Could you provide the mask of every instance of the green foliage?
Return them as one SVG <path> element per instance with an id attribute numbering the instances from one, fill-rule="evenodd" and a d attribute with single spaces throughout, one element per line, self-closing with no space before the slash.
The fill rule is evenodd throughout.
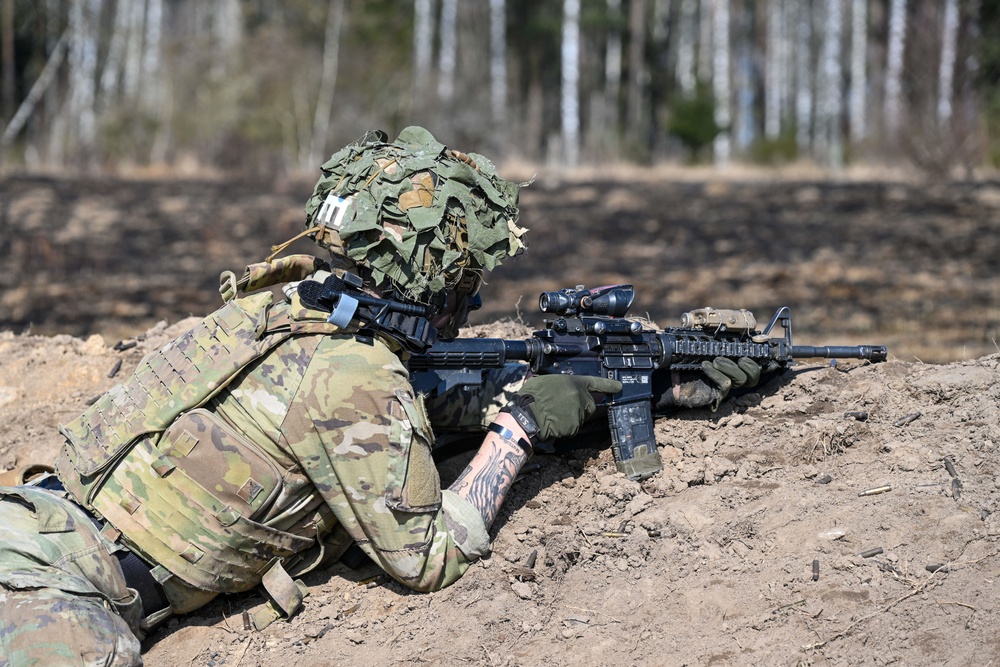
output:
<path id="1" fill-rule="evenodd" d="M 798 154 L 798 148 L 794 126 L 774 139 L 770 139 L 762 137 L 754 142 L 750 149 L 749 156 L 754 163 L 772 166 L 794 161 Z"/>
<path id="2" fill-rule="evenodd" d="M 668 132 L 680 140 L 691 153 L 692 160 L 696 160 L 704 147 L 708 146 L 723 129 L 718 126 L 714 119 L 715 104 L 713 96 L 707 86 L 699 85 L 694 96 L 675 100 L 672 106 L 672 113 L 667 125 Z"/>

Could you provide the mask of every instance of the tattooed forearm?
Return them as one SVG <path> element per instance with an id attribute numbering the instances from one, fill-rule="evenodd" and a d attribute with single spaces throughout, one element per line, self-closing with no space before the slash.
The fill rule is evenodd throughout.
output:
<path id="1" fill-rule="evenodd" d="M 505 496 L 518 472 L 527 460 L 527 456 L 514 442 L 492 434 L 486 441 L 476 456 L 449 489 L 467 500 L 479 510 L 488 528 L 494 521 Z"/>

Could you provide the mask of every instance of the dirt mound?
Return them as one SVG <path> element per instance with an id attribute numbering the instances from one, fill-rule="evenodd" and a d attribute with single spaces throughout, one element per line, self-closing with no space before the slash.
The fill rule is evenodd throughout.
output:
<path id="1" fill-rule="evenodd" d="M 536 457 L 515 487 L 494 528 L 494 552 L 451 588 L 428 595 L 410 593 L 369 566 L 354 571 L 339 565 L 307 579 L 312 591 L 300 616 L 257 633 L 245 630 L 241 614 L 262 602 L 256 595 L 227 596 L 194 615 L 172 621 L 147 644 L 146 665 L 269 665 L 291 660 L 301 666 L 338 664 L 625 665 L 738 665 L 979 664 L 1000 656 L 998 597 L 1000 386 L 996 383 L 1000 354 L 944 365 L 894 361 L 883 364 L 800 365 L 757 391 L 726 403 L 717 413 L 697 409 L 658 421 L 656 432 L 667 468 L 641 485 L 616 474 L 608 450 Z M 187 322 L 157 327 L 131 341 L 0 334 L 0 464 L 7 468 L 31 460 L 50 460 L 61 442 L 55 426 L 76 416 L 91 399 L 130 372 L 144 353 L 186 328 Z M 488 332 L 493 335 L 524 335 L 510 322 Z"/>

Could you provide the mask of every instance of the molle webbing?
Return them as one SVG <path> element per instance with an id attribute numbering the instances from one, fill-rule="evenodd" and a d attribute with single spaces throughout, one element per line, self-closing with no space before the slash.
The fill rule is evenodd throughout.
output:
<path id="1" fill-rule="evenodd" d="M 61 429 L 67 440 L 57 459 L 57 471 L 67 490 L 86 508 L 102 516 L 119 531 L 127 545 L 155 565 L 154 574 L 161 583 L 172 575 L 203 591 L 235 592 L 251 588 L 277 563 L 311 546 L 312 540 L 255 524 L 231 507 L 222 506 L 212 492 L 184 473 L 180 462 L 157 448 L 165 430 L 180 416 L 204 404 L 250 364 L 291 336 L 285 306 L 274 309 L 280 312 L 267 330 L 271 293 L 263 293 L 230 302 L 170 344 L 146 356 L 130 379 L 107 393 L 78 419 Z"/>
<path id="2" fill-rule="evenodd" d="M 143 435 L 162 431 L 181 413 L 203 404 L 225 387 L 243 368 L 291 335 L 287 330 L 265 333 L 268 310 L 272 297 L 270 293 L 261 293 L 230 302 L 174 341 L 146 356 L 128 381 L 109 390 L 79 418 L 60 429 L 70 443 L 64 449 L 78 474 L 85 477 L 95 475 Z M 67 488 L 89 508 L 91 489 L 77 486 L 75 477 L 63 468 L 61 476 Z M 98 480 L 90 479 L 84 484 L 88 487 Z"/>

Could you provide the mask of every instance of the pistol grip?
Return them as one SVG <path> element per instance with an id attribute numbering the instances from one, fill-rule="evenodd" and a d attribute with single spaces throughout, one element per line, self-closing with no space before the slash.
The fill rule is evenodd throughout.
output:
<path id="1" fill-rule="evenodd" d="M 617 469 L 625 474 L 630 480 L 637 481 L 648 478 L 664 467 L 654 439 L 651 405 L 648 399 L 634 402 L 612 405 L 608 408 L 609 422 L 612 439 L 612 451 Z"/>

